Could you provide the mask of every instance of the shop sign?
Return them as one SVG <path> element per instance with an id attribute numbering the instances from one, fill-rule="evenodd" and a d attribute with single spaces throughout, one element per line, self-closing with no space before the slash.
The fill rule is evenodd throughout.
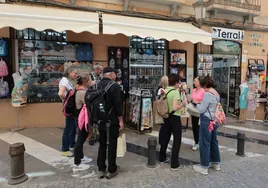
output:
<path id="1" fill-rule="evenodd" d="M 240 30 L 228 29 L 224 28 L 212 27 L 212 38 L 219 39 L 231 40 L 240 41 L 244 41 L 244 31 Z"/>

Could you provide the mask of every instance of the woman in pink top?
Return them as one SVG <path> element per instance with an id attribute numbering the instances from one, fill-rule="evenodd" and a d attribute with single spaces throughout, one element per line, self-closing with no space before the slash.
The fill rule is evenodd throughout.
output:
<path id="1" fill-rule="evenodd" d="M 192 90 L 191 95 L 191 103 L 195 105 L 201 102 L 203 99 L 205 92 L 205 91 L 200 85 L 200 78 L 198 77 L 197 76 L 194 80 L 194 84 L 195 88 Z M 192 148 L 194 151 L 198 150 L 199 146 L 199 124 L 198 126 L 199 121 L 199 117 L 192 116 L 192 127 L 194 139 L 195 142 Z"/>

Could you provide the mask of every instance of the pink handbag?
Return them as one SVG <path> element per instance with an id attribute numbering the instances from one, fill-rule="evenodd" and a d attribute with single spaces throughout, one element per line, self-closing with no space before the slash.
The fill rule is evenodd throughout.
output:
<path id="1" fill-rule="evenodd" d="M 5 61 L 3 61 L 2 57 L 0 60 L 0 77 L 3 77 L 8 75 L 8 68 Z"/>

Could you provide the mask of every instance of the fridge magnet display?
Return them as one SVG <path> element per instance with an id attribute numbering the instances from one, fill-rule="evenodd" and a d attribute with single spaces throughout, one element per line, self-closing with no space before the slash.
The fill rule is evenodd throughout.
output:
<path id="1" fill-rule="evenodd" d="M 170 74 L 178 74 L 178 68 L 170 68 Z"/>
<path id="2" fill-rule="evenodd" d="M 118 81 L 119 84 L 120 82 L 122 86 L 124 91 L 127 92 L 128 92 L 129 88 L 129 86 L 128 82 L 125 81 L 129 79 L 129 49 L 124 47 L 108 47 L 108 66 L 113 68 L 117 69 L 118 73 L 117 75 Z"/>

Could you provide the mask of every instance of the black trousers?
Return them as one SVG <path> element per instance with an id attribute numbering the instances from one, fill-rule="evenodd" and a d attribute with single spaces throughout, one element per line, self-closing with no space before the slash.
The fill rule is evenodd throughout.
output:
<path id="1" fill-rule="evenodd" d="M 164 162 L 166 159 L 166 152 L 170 139 L 172 133 L 174 138 L 173 142 L 171 160 L 171 168 L 176 168 L 180 166 L 179 159 L 179 153 L 181 145 L 182 133 L 181 121 L 180 116 L 171 115 L 168 119 L 165 119 L 165 125 L 161 127 L 162 134 L 163 138 L 161 138 L 161 143 L 159 160 L 160 162 Z"/>
<path id="2" fill-rule="evenodd" d="M 109 129 L 109 145 L 107 146 L 107 129 L 103 127 L 99 127 L 99 147 L 97 163 L 98 167 L 98 170 L 102 172 L 105 172 L 107 167 L 106 164 L 106 154 L 107 148 L 108 146 L 108 171 L 109 173 L 113 173 L 117 171 L 116 156 L 117 158 L 117 141 L 119 134 L 119 125 L 116 125 L 112 124 Z"/>
<path id="3" fill-rule="evenodd" d="M 74 164 L 79 165 L 81 162 L 81 160 L 84 156 L 83 150 L 83 146 L 87 138 L 89 133 L 85 130 L 85 128 L 84 126 L 82 130 L 78 129 L 78 135 L 76 143 L 74 150 Z"/>
<path id="4" fill-rule="evenodd" d="M 200 143 L 199 142 L 199 124 L 198 126 L 199 121 L 199 117 L 191 116 L 192 120 L 192 127 L 193 135 L 195 143 L 196 144 Z"/>

